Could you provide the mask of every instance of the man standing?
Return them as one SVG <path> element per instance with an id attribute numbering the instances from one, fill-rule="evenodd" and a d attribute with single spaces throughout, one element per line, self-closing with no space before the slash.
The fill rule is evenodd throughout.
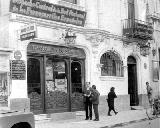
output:
<path id="1" fill-rule="evenodd" d="M 152 107 L 153 102 L 152 104 L 153 101 L 152 98 L 152 91 L 153 91 L 150 85 L 149 86 L 149 82 L 146 82 L 146 84 L 147 94 L 150 106 Z"/>
<path id="2" fill-rule="evenodd" d="M 91 91 L 90 82 L 86 82 L 86 89 L 84 91 L 84 102 L 85 106 L 86 118 L 85 120 L 90 120 L 88 119 L 92 120 L 92 106 L 91 95 Z"/>
<path id="3" fill-rule="evenodd" d="M 99 93 L 97 89 L 96 91 L 96 86 L 94 85 L 92 85 L 92 90 L 91 97 L 94 111 L 95 117 L 94 121 L 99 121 L 99 114 L 98 109 L 99 99 L 100 93 Z"/>

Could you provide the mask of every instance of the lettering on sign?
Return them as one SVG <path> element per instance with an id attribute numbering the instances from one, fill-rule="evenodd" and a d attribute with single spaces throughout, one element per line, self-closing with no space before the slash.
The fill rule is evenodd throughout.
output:
<path id="1" fill-rule="evenodd" d="M 27 48 L 27 52 L 32 53 L 47 54 L 57 55 L 62 56 L 67 56 L 81 58 L 85 58 L 85 54 L 83 50 L 78 48 L 70 48 L 61 46 L 45 45 L 34 43 L 29 43 L 28 47 Z"/>
<path id="2" fill-rule="evenodd" d="M 84 11 L 74 9 L 66 7 L 61 6 L 59 5 L 55 5 L 45 1 L 33 0 L 11 0 L 10 5 L 10 12 L 16 13 L 28 16 L 50 20 L 71 24 L 79 26 L 84 26 L 85 21 L 86 17 L 86 12 Z"/>
<path id="3" fill-rule="evenodd" d="M 10 63 L 11 69 L 10 67 L 11 71 L 11 79 L 14 80 L 25 80 L 26 78 L 26 71 L 25 62 L 22 60 L 11 60 Z"/>
<path id="4" fill-rule="evenodd" d="M 32 39 L 36 37 L 36 25 L 35 24 L 31 24 L 26 26 L 25 25 L 22 29 L 21 27 L 20 34 L 20 40 L 22 41 Z"/>

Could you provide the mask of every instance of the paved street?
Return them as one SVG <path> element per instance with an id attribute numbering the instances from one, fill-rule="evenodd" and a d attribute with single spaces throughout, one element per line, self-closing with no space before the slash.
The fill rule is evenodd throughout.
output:
<path id="1" fill-rule="evenodd" d="M 143 128 L 142 125 L 145 128 L 147 128 L 148 125 L 150 128 L 147 115 L 146 114 L 146 110 L 142 109 L 144 110 L 132 110 L 119 112 L 117 115 L 114 115 L 110 117 L 106 115 L 101 115 L 100 117 L 100 121 L 84 120 L 84 115 L 76 116 L 76 119 L 73 119 L 60 121 L 42 120 L 36 121 L 36 128 L 72 128 L 105 128 L 116 127 L 120 127 L 124 126 L 126 128 Z M 158 125 L 159 118 L 155 120 L 151 121 L 151 124 L 152 128 L 159 128 Z M 154 123 L 155 122 L 157 123 Z M 130 124 L 132 125 L 129 125 Z"/>
<path id="2" fill-rule="evenodd" d="M 158 119 L 151 120 L 141 121 L 143 122 L 132 123 L 122 126 L 118 126 L 115 128 L 160 128 L 160 118 L 156 118 Z M 109 128 L 107 127 L 102 127 L 105 128 Z"/>

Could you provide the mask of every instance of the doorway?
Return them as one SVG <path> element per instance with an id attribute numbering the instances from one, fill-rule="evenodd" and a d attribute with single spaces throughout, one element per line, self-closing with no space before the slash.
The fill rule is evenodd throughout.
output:
<path id="1" fill-rule="evenodd" d="M 28 96 L 30 99 L 30 108 L 32 112 L 36 114 L 47 113 L 65 112 L 70 111 L 74 111 L 83 110 L 84 108 L 83 99 L 83 95 L 84 79 L 84 60 L 67 58 L 45 55 L 41 56 L 35 55 L 28 55 L 27 62 L 27 76 L 28 92 Z"/>
<path id="2" fill-rule="evenodd" d="M 50 113 L 75 111 L 81 110 L 84 108 L 83 99 L 83 94 L 82 92 L 84 87 L 85 79 L 85 60 L 86 56 L 84 51 L 82 50 L 84 49 L 76 48 L 70 48 L 62 46 L 57 46 L 44 44 L 40 44 L 32 42 L 28 45 L 27 50 L 27 75 L 28 91 L 28 95 L 30 99 L 30 103 L 31 111 L 35 113 Z"/>
<path id="3" fill-rule="evenodd" d="M 43 113 L 44 111 L 43 100 L 43 96 L 42 75 L 43 70 L 42 63 L 42 57 L 28 57 L 27 60 L 27 76 L 28 92 L 28 96 L 30 99 L 30 110 L 36 114 L 39 113 Z"/>
<path id="4" fill-rule="evenodd" d="M 128 94 L 130 94 L 130 106 L 135 106 L 139 105 L 138 93 L 137 80 L 137 65 L 136 60 L 133 56 L 129 56 L 127 60 L 128 70 Z"/>
<path id="5" fill-rule="evenodd" d="M 84 74 L 84 70 L 83 67 L 85 67 L 81 65 L 83 65 L 83 61 L 79 60 L 78 61 L 76 60 L 72 60 L 71 63 L 71 103 L 72 111 L 81 110 L 82 110 L 84 106 L 83 105 L 83 92 L 82 94 L 83 86 L 81 85 L 84 85 L 84 75 L 81 74 Z"/>

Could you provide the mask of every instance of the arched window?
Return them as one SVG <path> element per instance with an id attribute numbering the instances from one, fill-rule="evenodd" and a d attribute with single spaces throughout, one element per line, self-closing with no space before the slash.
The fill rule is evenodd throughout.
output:
<path id="1" fill-rule="evenodd" d="M 101 71 L 101 75 L 104 76 L 115 76 L 122 77 L 123 75 L 123 61 L 121 61 L 120 57 L 114 52 L 112 51 L 108 51 L 102 55 L 100 61 L 101 65 L 102 63 Z"/>

